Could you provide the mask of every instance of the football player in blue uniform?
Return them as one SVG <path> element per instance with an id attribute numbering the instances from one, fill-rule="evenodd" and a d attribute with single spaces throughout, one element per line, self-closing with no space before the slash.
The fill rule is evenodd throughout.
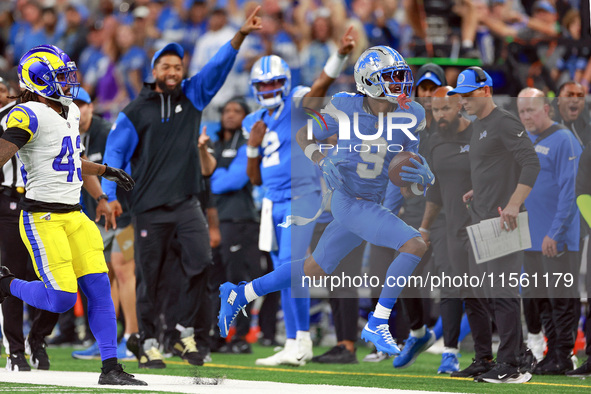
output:
<path id="1" fill-rule="evenodd" d="M 278 267 L 272 272 L 251 282 L 238 284 L 226 283 L 220 287 L 221 307 L 218 323 L 222 336 L 226 336 L 228 328 L 235 317 L 245 305 L 261 295 L 291 287 L 293 270 L 294 289 L 303 287 L 304 278 L 330 275 L 341 260 L 364 240 L 376 245 L 393 248 L 400 252 L 388 268 L 386 280 L 377 305 L 362 333 L 364 340 L 373 342 L 378 350 L 392 355 L 400 352 L 389 330 L 388 319 L 397 297 L 427 248 L 418 231 L 408 225 L 381 204 L 389 181 L 388 172 L 389 163 L 401 149 L 416 152 L 418 147 L 418 132 L 425 126 L 424 109 L 417 103 L 409 102 L 413 84 L 412 73 L 404 59 L 397 51 L 385 46 L 378 46 L 366 50 L 357 61 L 354 72 L 358 93 L 338 93 L 322 112 L 332 115 L 324 117 L 326 123 L 323 127 L 311 121 L 313 138 L 305 127 L 298 131 L 296 138 L 305 155 L 322 169 L 323 176 L 330 189 L 331 208 L 334 219 L 326 229 L 312 255 L 303 261 L 296 260 Z M 413 159 L 414 168 L 405 166 L 401 175 L 402 180 L 412 182 L 411 186 L 401 189 L 404 195 L 422 194 L 421 187 L 425 188 L 434 182 L 434 177 L 425 160 L 420 163 Z M 335 155 L 325 156 L 317 142 L 339 133 Z M 384 134 L 385 125 L 392 122 L 398 123 L 394 129 Z M 384 120 L 385 113 L 390 121 Z"/>
<path id="2" fill-rule="evenodd" d="M 251 71 L 251 86 L 256 99 L 263 108 L 247 116 L 243 122 L 243 129 L 250 134 L 245 153 L 248 158 L 246 171 L 253 184 L 262 185 L 266 188 L 263 204 L 259 242 L 259 249 L 270 252 L 275 269 L 294 260 L 303 260 L 312 237 L 314 223 L 295 227 L 279 227 L 291 214 L 293 200 L 297 200 L 303 216 L 312 216 L 321 202 L 320 180 L 314 166 L 304 155 L 301 149 L 292 147 L 292 140 L 298 128 L 296 117 L 292 115 L 292 108 L 300 106 L 305 99 L 305 106 L 324 96 L 331 83 L 337 78 L 347 61 L 348 55 L 355 46 L 350 27 L 342 38 L 338 52 L 330 57 L 323 71 L 311 87 L 297 86 L 291 89 L 291 72 L 286 62 L 278 56 L 265 56 L 255 63 Z M 289 286 L 281 290 L 287 340 L 284 349 L 270 357 L 256 360 L 257 365 L 271 365 L 288 364 L 298 366 L 313 358 L 309 327 L 310 296 L 304 291 L 294 296 Z"/>

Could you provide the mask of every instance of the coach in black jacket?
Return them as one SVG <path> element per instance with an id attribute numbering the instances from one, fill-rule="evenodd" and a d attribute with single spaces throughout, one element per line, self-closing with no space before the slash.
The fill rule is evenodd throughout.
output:
<path id="1" fill-rule="evenodd" d="M 181 270 L 175 283 L 170 283 L 169 287 L 180 287 L 182 301 L 177 306 L 179 338 L 172 345 L 173 353 L 195 365 L 203 365 L 203 357 L 198 353 L 194 338 L 194 326 L 199 303 L 203 300 L 206 283 L 204 268 L 212 262 L 207 225 L 196 195 L 203 189 L 203 175 L 210 175 L 215 167 L 215 160 L 205 149 L 198 149 L 198 133 L 202 111 L 222 86 L 235 61 L 237 52 L 246 36 L 251 32 L 261 28 L 261 19 L 256 15 L 261 7 L 257 7 L 230 42 L 224 45 L 198 74 L 183 80 L 183 48 L 175 43 L 169 44 L 155 54 L 152 60 L 152 72 L 156 84 L 146 84 L 138 96 L 119 115 L 107 141 L 105 161 L 111 165 L 119 163 L 125 168 L 129 162 L 137 187 L 132 194 L 131 209 L 135 227 L 135 255 L 142 288 L 138 288 L 137 299 L 138 321 L 141 333 L 140 344 L 137 354 L 140 368 L 165 368 L 155 334 L 155 299 L 166 296 L 155 292 L 159 282 L 171 241 L 175 239 L 181 250 Z M 116 199 L 115 184 L 104 180 L 104 190 L 109 196 L 109 201 Z"/>

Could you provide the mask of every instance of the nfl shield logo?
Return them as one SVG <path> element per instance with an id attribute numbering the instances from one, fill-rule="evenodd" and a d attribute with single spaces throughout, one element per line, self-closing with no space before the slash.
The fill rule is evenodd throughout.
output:
<path id="1" fill-rule="evenodd" d="M 15 202 L 10 202 L 10 206 L 9 204 L 10 210 L 16 210 L 17 208 L 17 203 Z"/>
<path id="2" fill-rule="evenodd" d="M 143 238 L 147 237 L 148 233 L 147 230 L 141 230 L 140 235 Z"/>
<path id="3" fill-rule="evenodd" d="M 71 128 L 70 122 L 67 122 L 67 127 L 70 128 Z"/>

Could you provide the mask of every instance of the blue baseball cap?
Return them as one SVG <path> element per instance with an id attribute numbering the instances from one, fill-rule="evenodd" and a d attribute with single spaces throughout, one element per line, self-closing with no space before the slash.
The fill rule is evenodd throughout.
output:
<path id="1" fill-rule="evenodd" d="M 465 70 L 458 76 L 456 88 L 446 93 L 449 96 L 456 94 L 468 93 L 480 88 L 487 86 L 492 87 L 493 83 L 492 79 L 486 71 L 482 70 L 485 77 L 486 75 L 486 80 L 482 81 L 478 81 L 479 78 L 476 70 L 470 68 Z"/>
<path id="2" fill-rule="evenodd" d="M 551 13 L 556 13 L 556 9 L 555 8 L 549 1 L 544 0 L 540 0 L 535 2 L 532 8 L 533 11 L 540 10 L 542 10 Z"/>
<path id="3" fill-rule="evenodd" d="M 184 50 L 180 44 L 176 43 L 169 43 L 161 49 L 156 52 L 153 57 L 151 63 L 151 67 L 154 68 L 155 63 L 158 58 L 163 55 L 163 54 L 168 52 L 173 53 L 180 57 L 182 59 L 184 56 Z"/>
<path id="4" fill-rule="evenodd" d="M 438 86 L 442 86 L 443 85 L 441 81 L 437 76 L 436 74 L 430 71 L 426 71 L 421 78 L 417 81 L 416 86 L 419 86 L 423 81 L 428 80 L 432 81 L 434 83 Z"/>
<path id="5" fill-rule="evenodd" d="M 81 87 L 79 87 L 77 96 L 73 99 L 76 101 L 81 101 L 87 104 L 90 104 L 91 102 L 92 101 L 90 96 L 86 90 Z"/>

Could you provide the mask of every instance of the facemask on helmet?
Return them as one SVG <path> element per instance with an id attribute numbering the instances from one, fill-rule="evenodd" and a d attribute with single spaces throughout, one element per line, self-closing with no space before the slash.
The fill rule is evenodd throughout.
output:
<path id="1" fill-rule="evenodd" d="M 354 67 L 354 74 L 357 90 L 369 97 L 376 98 L 384 97 L 391 102 L 395 102 L 399 95 L 404 94 L 410 98 L 414 82 L 411 70 L 403 57 L 395 50 L 386 46 L 375 46 L 365 51 L 359 58 Z"/>
<path id="2" fill-rule="evenodd" d="M 278 107 L 289 94 L 291 87 L 291 72 L 286 62 L 276 55 L 261 57 L 253 66 L 251 72 L 250 81 L 253 94 L 260 105 L 268 109 Z"/>
<path id="3" fill-rule="evenodd" d="M 18 70 L 18 76 L 21 87 L 48 99 L 59 102 L 65 106 L 69 106 L 77 95 L 80 85 L 77 80 L 77 68 L 75 62 L 72 61 L 67 54 L 57 47 L 52 45 L 42 45 L 33 48 L 23 55 L 19 63 Z"/>

